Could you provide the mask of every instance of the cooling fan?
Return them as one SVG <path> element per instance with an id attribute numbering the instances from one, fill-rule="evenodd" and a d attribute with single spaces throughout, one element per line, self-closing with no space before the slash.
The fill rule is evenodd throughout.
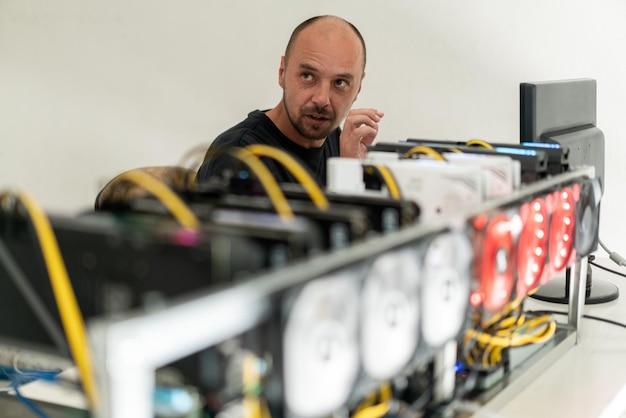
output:
<path id="1" fill-rule="evenodd" d="M 474 306 L 482 305 L 487 310 L 493 312 L 499 311 L 504 305 L 512 299 L 516 277 L 517 237 L 521 229 L 520 217 L 506 212 L 500 212 L 491 214 L 484 213 L 477 216 L 472 222 L 475 232 L 474 236 L 475 256 L 475 270 L 479 285 L 478 289 L 473 293 L 471 299 Z"/>
<path id="2" fill-rule="evenodd" d="M 419 306 L 418 292 L 420 273 L 420 265 L 417 249 L 407 247 L 379 256 L 373 263 L 366 277 L 362 293 L 362 317 L 361 340 L 363 366 L 367 374 L 373 378 L 380 380 L 390 379 L 399 373 L 412 357 L 418 342 Z"/>
<path id="3" fill-rule="evenodd" d="M 547 259 L 548 250 L 549 228 L 549 222 L 548 209 L 545 200 L 540 196 L 529 202 L 524 203 L 520 206 L 519 215 L 523 226 L 518 239 L 517 260 L 517 296 L 522 297 L 535 288 L 541 283 Z"/>
<path id="4" fill-rule="evenodd" d="M 579 192 L 579 186 L 576 184 L 572 186 L 567 186 L 554 192 L 546 197 L 549 206 L 550 220 L 549 232 L 548 255 L 549 263 L 553 272 L 557 272 L 571 266 L 575 260 L 576 254 L 574 243 L 576 226 L 576 192 Z"/>
<path id="5" fill-rule="evenodd" d="M 470 271 L 471 259 L 471 247 L 467 234 L 463 232 L 449 231 L 437 235 L 426 244 L 422 266 L 420 299 L 422 308 L 421 333 L 424 343 L 431 347 L 439 347 L 458 336 L 467 317 L 467 311 L 470 291 L 471 275 Z"/>
<path id="6" fill-rule="evenodd" d="M 575 245 L 578 256 L 584 256 L 588 255 L 597 249 L 598 241 L 600 209 L 600 202 L 602 194 L 601 184 L 598 178 L 585 179 L 580 182 L 576 212 L 577 224 L 575 235 Z"/>
<path id="7" fill-rule="evenodd" d="M 291 308 L 287 314 L 283 337 L 284 392 L 286 405 L 293 414 L 304 417 L 316 417 L 328 415 L 343 405 L 350 393 L 359 371 L 360 360 L 358 338 L 359 312 L 359 283 L 356 271 L 346 270 L 307 283 L 296 296 Z"/>

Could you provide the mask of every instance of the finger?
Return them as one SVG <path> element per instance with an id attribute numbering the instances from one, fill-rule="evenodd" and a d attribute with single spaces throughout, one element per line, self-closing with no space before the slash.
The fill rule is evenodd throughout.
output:
<path id="1" fill-rule="evenodd" d="M 357 108 L 350 111 L 348 116 L 353 115 L 363 115 L 367 116 L 373 120 L 378 121 L 384 116 L 383 112 L 376 109 L 370 108 Z"/>
<path id="2" fill-rule="evenodd" d="M 374 126 L 370 126 L 362 123 L 359 127 L 355 128 L 352 132 L 352 137 L 360 138 L 362 142 L 369 144 L 373 142 L 378 133 L 378 128 L 377 124 Z"/>
<path id="3" fill-rule="evenodd" d="M 361 138 L 361 144 L 367 146 L 371 145 L 374 141 L 376 137 L 375 133 L 374 135 L 365 136 Z"/>
<path id="4" fill-rule="evenodd" d="M 351 126 L 357 127 L 363 124 L 374 127 L 379 123 L 382 118 L 375 113 L 368 112 L 366 113 L 353 113 L 349 115 L 346 119 L 346 124 L 353 125 Z"/>
<path id="5" fill-rule="evenodd" d="M 378 129 L 378 122 L 365 115 L 356 115 L 351 118 L 346 120 L 344 127 L 345 130 L 355 130 L 359 129 L 363 127 L 368 127 L 372 129 Z"/>

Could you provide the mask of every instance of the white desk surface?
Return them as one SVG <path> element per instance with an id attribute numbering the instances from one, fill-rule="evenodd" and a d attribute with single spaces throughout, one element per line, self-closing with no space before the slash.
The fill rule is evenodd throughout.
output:
<path id="1" fill-rule="evenodd" d="M 489 401 L 475 416 L 517 418 L 554 418 L 558 417 L 577 418 L 626 418 L 626 328 L 591 319 L 583 318 L 579 343 L 567 349 L 557 358 L 536 376 L 532 382 L 521 389 L 502 405 L 491 405 Z M 602 304 L 584 306 L 583 314 L 604 318 L 626 324 L 626 278 L 604 271 L 591 265 L 593 271 L 592 282 L 596 279 L 608 281 L 616 285 L 619 290 L 619 296 L 617 300 Z M 567 305 L 544 302 L 532 299 L 524 306 L 528 309 L 541 310 L 567 311 Z M 626 274 L 626 268 L 617 266 L 607 258 L 600 256 L 594 262 Z M 559 322 L 568 320 L 566 316 L 555 316 Z"/>

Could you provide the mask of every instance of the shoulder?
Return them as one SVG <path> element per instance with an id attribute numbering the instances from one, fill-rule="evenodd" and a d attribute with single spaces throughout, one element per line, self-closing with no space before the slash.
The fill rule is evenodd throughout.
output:
<path id="1" fill-rule="evenodd" d="M 217 146 L 243 146 L 259 142 L 267 135 L 272 126 L 271 122 L 264 112 L 259 110 L 254 110 L 248 114 L 247 118 L 223 132 L 212 142 Z"/>

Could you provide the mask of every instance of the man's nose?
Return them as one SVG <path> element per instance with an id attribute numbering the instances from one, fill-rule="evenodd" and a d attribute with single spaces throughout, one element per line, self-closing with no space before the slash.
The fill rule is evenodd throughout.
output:
<path id="1" fill-rule="evenodd" d="M 328 105 L 329 103 L 330 83 L 325 81 L 317 84 L 314 91 L 312 100 L 315 106 L 324 107 Z"/>

